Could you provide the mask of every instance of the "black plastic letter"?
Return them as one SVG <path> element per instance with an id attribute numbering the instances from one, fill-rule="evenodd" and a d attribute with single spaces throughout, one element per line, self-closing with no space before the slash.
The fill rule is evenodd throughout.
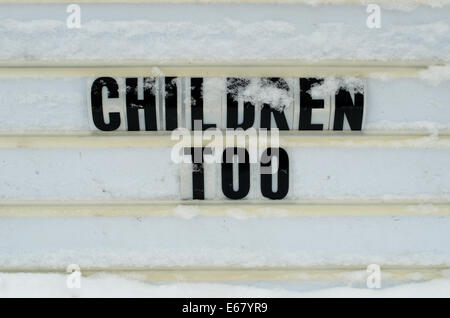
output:
<path id="1" fill-rule="evenodd" d="M 276 192 L 273 192 L 272 187 L 272 174 L 261 174 L 261 191 L 264 197 L 275 200 L 283 199 L 287 194 L 289 190 L 289 160 L 287 152 L 282 148 L 277 148 L 278 154 L 278 173 L 277 171 L 278 188 Z M 272 153 L 275 148 L 267 148 L 262 156 L 267 156 L 271 158 L 273 155 Z M 267 162 L 261 162 L 261 167 L 270 167 L 272 163 L 271 160 Z"/>
<path id="2" fill-rule="evenodd" d="M 222 190 L 224 194 L 227 198 L 236 200 L 245 198 L 248 194 L 250 189 L 250 168 L 249 155 L 248 151 L 244 148 L 238 148 L 226 148 L 223 153 L 222 170 Z M 238 190 L 235 191 L 233 187 L 233 163 L 227 161 L 227 158 L 233 157 L 226 154 L 230 151 L 233 151 L 233 154 L 238 156 L 238 183 L 239 185 Z"/>
<path id="3" fill-rule="evenodd" d="M 178 127 L 177 112 L 177 92 L 176 77 L 166 77 L 165 80 L 165 116 L 166 130 L 173 130 Z"/>
<path id="4" fill-rule="evenodd" d="M 126 78 L 126 86 L 127 90 L 126 97 L 127 122 L 129 131 L 140 131 L 139 118 L 139 109 L 144 109 L 145 127 L 145 131 L 152 131 L 157 130 L 156 107 L 156 98 L 154 93 L 155 87 L 154 88 L 155 82 L 154 78 L 144 78 L 144 88 L 143 86 L 144 97 L 143 101 L 138 99 L 137 84 L 138 78 Z"/>
<path id="5" fill-rule="evenodd" d="M 276 124 L 279 130 L 290 130 L 283 110 L 277 110 L 273 108 L 268 104 L 263 104 L 261 111 L 261 128 L 271 129 L 271 115 L 273 115 Z M 267 85 L 271 85 L 275 84 L 276 88 L 283 89 L 289 92 L 289 87 L 285 80 L 280 78 L 267 78 L 263 80 Z"/>
<path id="6" fill-rule="evenodd" d="M 216 127 L 216 124 L 205 124 L 203 118 L 203 98 L 202 94 L 203 86 L 203 78 L 191 78 L 191 125 L 193 131 L 195 126 L 194 123 L 196 121 L 201 121 L 202 125 L 202 130 L 207 130 L 205 129 Z"/>
<path id="7" fill-rule="evenodd" d="M 359 92 L 355 92 L 354 99 L 355 100 L 354 104 L 350 94 L 347 90 L 340 89 L 335 97 L 335 113 L 333 130 L 343 130 L 344 120 L 344 115 L 345 115 L 349 124 L 351 130 L 361 130 L 362 128 L 363 113 L 364 103 L 364 97 L 363 93 Z"/>
<path id="8" fill-rule="evenodd" d="M 120 127 L 121 122 L 120 113 L 114 112 L 109 113 L 109 124 L 105 123 L 103 112 L 102 90 L 105 86 L 108 90 L 108 98 L 119 98 L 118 86 L 117 82 L 113 78 L 109 77 L 102 77 L 95 80 L 92 85 L 91 90 L 91 104 L 93 120 L 95 126 L 99 129 L 103 131 L 111 131 L 115 130 Z"/>
<path id="9" fill-rule="evenodd" d="M 238 121 L 238 98 L 240 90 L 244 89 L 251 82 L 247 79 L 235 78 L 228 78 L 227 81 L 227 128 L 235 129 L 240 128 L 246 130 L 254 125 L 255 115 L 255 106 L 251 103 L 247 101 L 244 102 L 243 117 L 243 122 L 239 124 Z"/>
<path id="10" fill-rule="evenodd" d="M 323 130 L 323 124 L 311 124 L 312 114 L 312 108 L 324 108 L 324 100 L 312 99 L 310 92 L 311 88 L 314 84 L 321 84 L 324 80 L 313 78 L 300 78 L 300 111 L 299 130 Z"/>

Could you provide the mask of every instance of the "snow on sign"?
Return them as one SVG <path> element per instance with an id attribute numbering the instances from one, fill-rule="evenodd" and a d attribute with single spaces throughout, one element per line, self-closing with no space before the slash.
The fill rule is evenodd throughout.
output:
<path id="1" fill-rule="evenodd" d="M 169 131 L 188 135 L 191 144 L 181 142 L 174 146 L 170 159 L 180 165 L 180 198 L 188 200 L 253 199 L 268 199 L 277 200 L 289 198 L 290 178 L 289 149 L 283 149 L 277 142 L 278 131 L 295 130 L 362 130 L 364 115 L 364 81 L 357 79 L 290 78 L 226 78 L 170 77 L 123 78 L 101 77 L 89 81 L 89 111 L 91 128 L 103 131 Z M 203 131 L 212 134 L 223 142 L 203 146 Z M 265 131 L 271 133 L 265 135 L 265 144 L 259 139 Z M 248 139 L 258 139 L 257 143 L 247 143 Z M 194 140 L 200 131 L 200 143 Z M 190 131 L 194 131 L 193 144 Z M 270 134 L 270 144 L 266 143 Z"/>

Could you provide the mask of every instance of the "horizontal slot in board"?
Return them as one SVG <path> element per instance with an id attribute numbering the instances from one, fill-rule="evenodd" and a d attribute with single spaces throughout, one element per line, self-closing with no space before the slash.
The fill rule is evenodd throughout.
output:
<path id="1" fill-rule="evenodd" d="M 319 266 L 315 268 L 231 268 L 151 268 L 147 269 L 125 268 L 93 269 L 81 269 L 82 275 L 86 277 L 107 274 L 117 275 L 136 280 L 150 282 L 248 282 L 257 281 L 268 282 L 272 281 L 277 282 L 316 281 L 344 281 L 356 283 L 358 282 L 365 283 L 368 274 L 365 268 L 351 267 L 343 268 L 328 268 Z M 431 266 L 427 267 L 411 267 L 381 267 L 381 279 L 384 281 L 422 281 L 449 277 L 450 273 L 450 268 L 444 266 L 440 267 Z M 63 270 L 47 269 L 43 268 L 39 269 L 22 268 L 0 268 L 0 271 L 6 273 L 19 273 L 23 272 L 34 273 L 67 273 Z"/>
<path id="2" fill-rule="evenodd" d="M 420 71 L 425 70 L 431 66 L 437 66 L 445 64 L 434 61 L 413 61 L 409 62 L 399 61 L 327 61 L 311 62 L 299 60 L 267 60 L 257 61 L 252 60 L 220 61 L 172 61 L 168 62 L 144 61 L 107 62 L 103 61 L 56 61 L 51 63 L 44 61 L 28 61 L 0 60 L 0 77 L 80 77 L 117 76 L 123 77 L 130 76 L 159 76 L 163 74 L 167 76 L 199 76 L 203 77 L 226 76 L 250 76 L 254 77 L 289 76 L 296 76 L 300 74 L 305 77 L 314 77 L 318 75 L 327 76 L 369 76 L 373 74 L 384 74 L 391 77 L 417 77 Z"/>
<path id="3" fill-rule="evenodd" d="M 70 201 L 0 201 L 0 217 L 115 217 L 119 216 L 140 217 L 148 216 L 159 217 L 179 217 L 226 216 L 239 218 L 254 217 L 281 217 L 304 216 L 422 216 L 430 215 L 437 216 L 450 216 L 450 201 L 404 201 L 398 200 L 376 201 L 341 201 L 331 200 L 319 201 L 303 200 L 301 201 L 247 201 L 238 203 L 230 201 L 209 202 L 193 201 Z"/>
<path id="4" fill-rule="evenodd" d="M 210 4 L 213 3 L 241 3 L 266 4 L 264 3 L 273 4 L 277 3 L 282 4 L 311 4 L 311 0 L 79 0 L 78 3 L 193 3 L 191 4 L 200 3 Z M 72 3 L 71 0 L 0 0 L 0 3 Z M 314 4 L 328 4 L 332 3 L 337 4 L 354 4 L 361 5 L 361 0 L 319 0 L 314 2 Z M 429 4 L 429 0 L 410 0 L 411 4 Z M 445 1 L 441 5 L 446 5 Z"/>
<path id="5" fill-rule="evenodd" d="M 171 147 L 180 142 L 178 139 L 172 139 L 169 132 L 150 133 L 146 132 L 136 133 L 110 133 L 106 134 L 88 133 L 67 133 L 53 132 L 55 133 L 23 134 L 0 134 L 0 148 L 125 148 L 150 148 Z M 305 134 L 297 132 L 290 133 L 286 132 L 280 132 L 279 145 L 283 147 L 333 147 L 356 148 L 450 148 L 450 132 L 440 132 L 439 135 L 417 133 L 413 131 L 406 135 L 404 131 L 397 134 L 375 134 L 348 132 L 318 133 L 309 133 Z M 201 140 L 204 146 L 209 144 L 214 145 L 214 141 L 205 138 Z M 186 145 L 192 144 L 193 137 L 186 138 Z M 267 141 L 267 145 L 271 145 L 269 137 L 259 137 Z M 219 139 L 224 141 L 226 136 Z"/>

